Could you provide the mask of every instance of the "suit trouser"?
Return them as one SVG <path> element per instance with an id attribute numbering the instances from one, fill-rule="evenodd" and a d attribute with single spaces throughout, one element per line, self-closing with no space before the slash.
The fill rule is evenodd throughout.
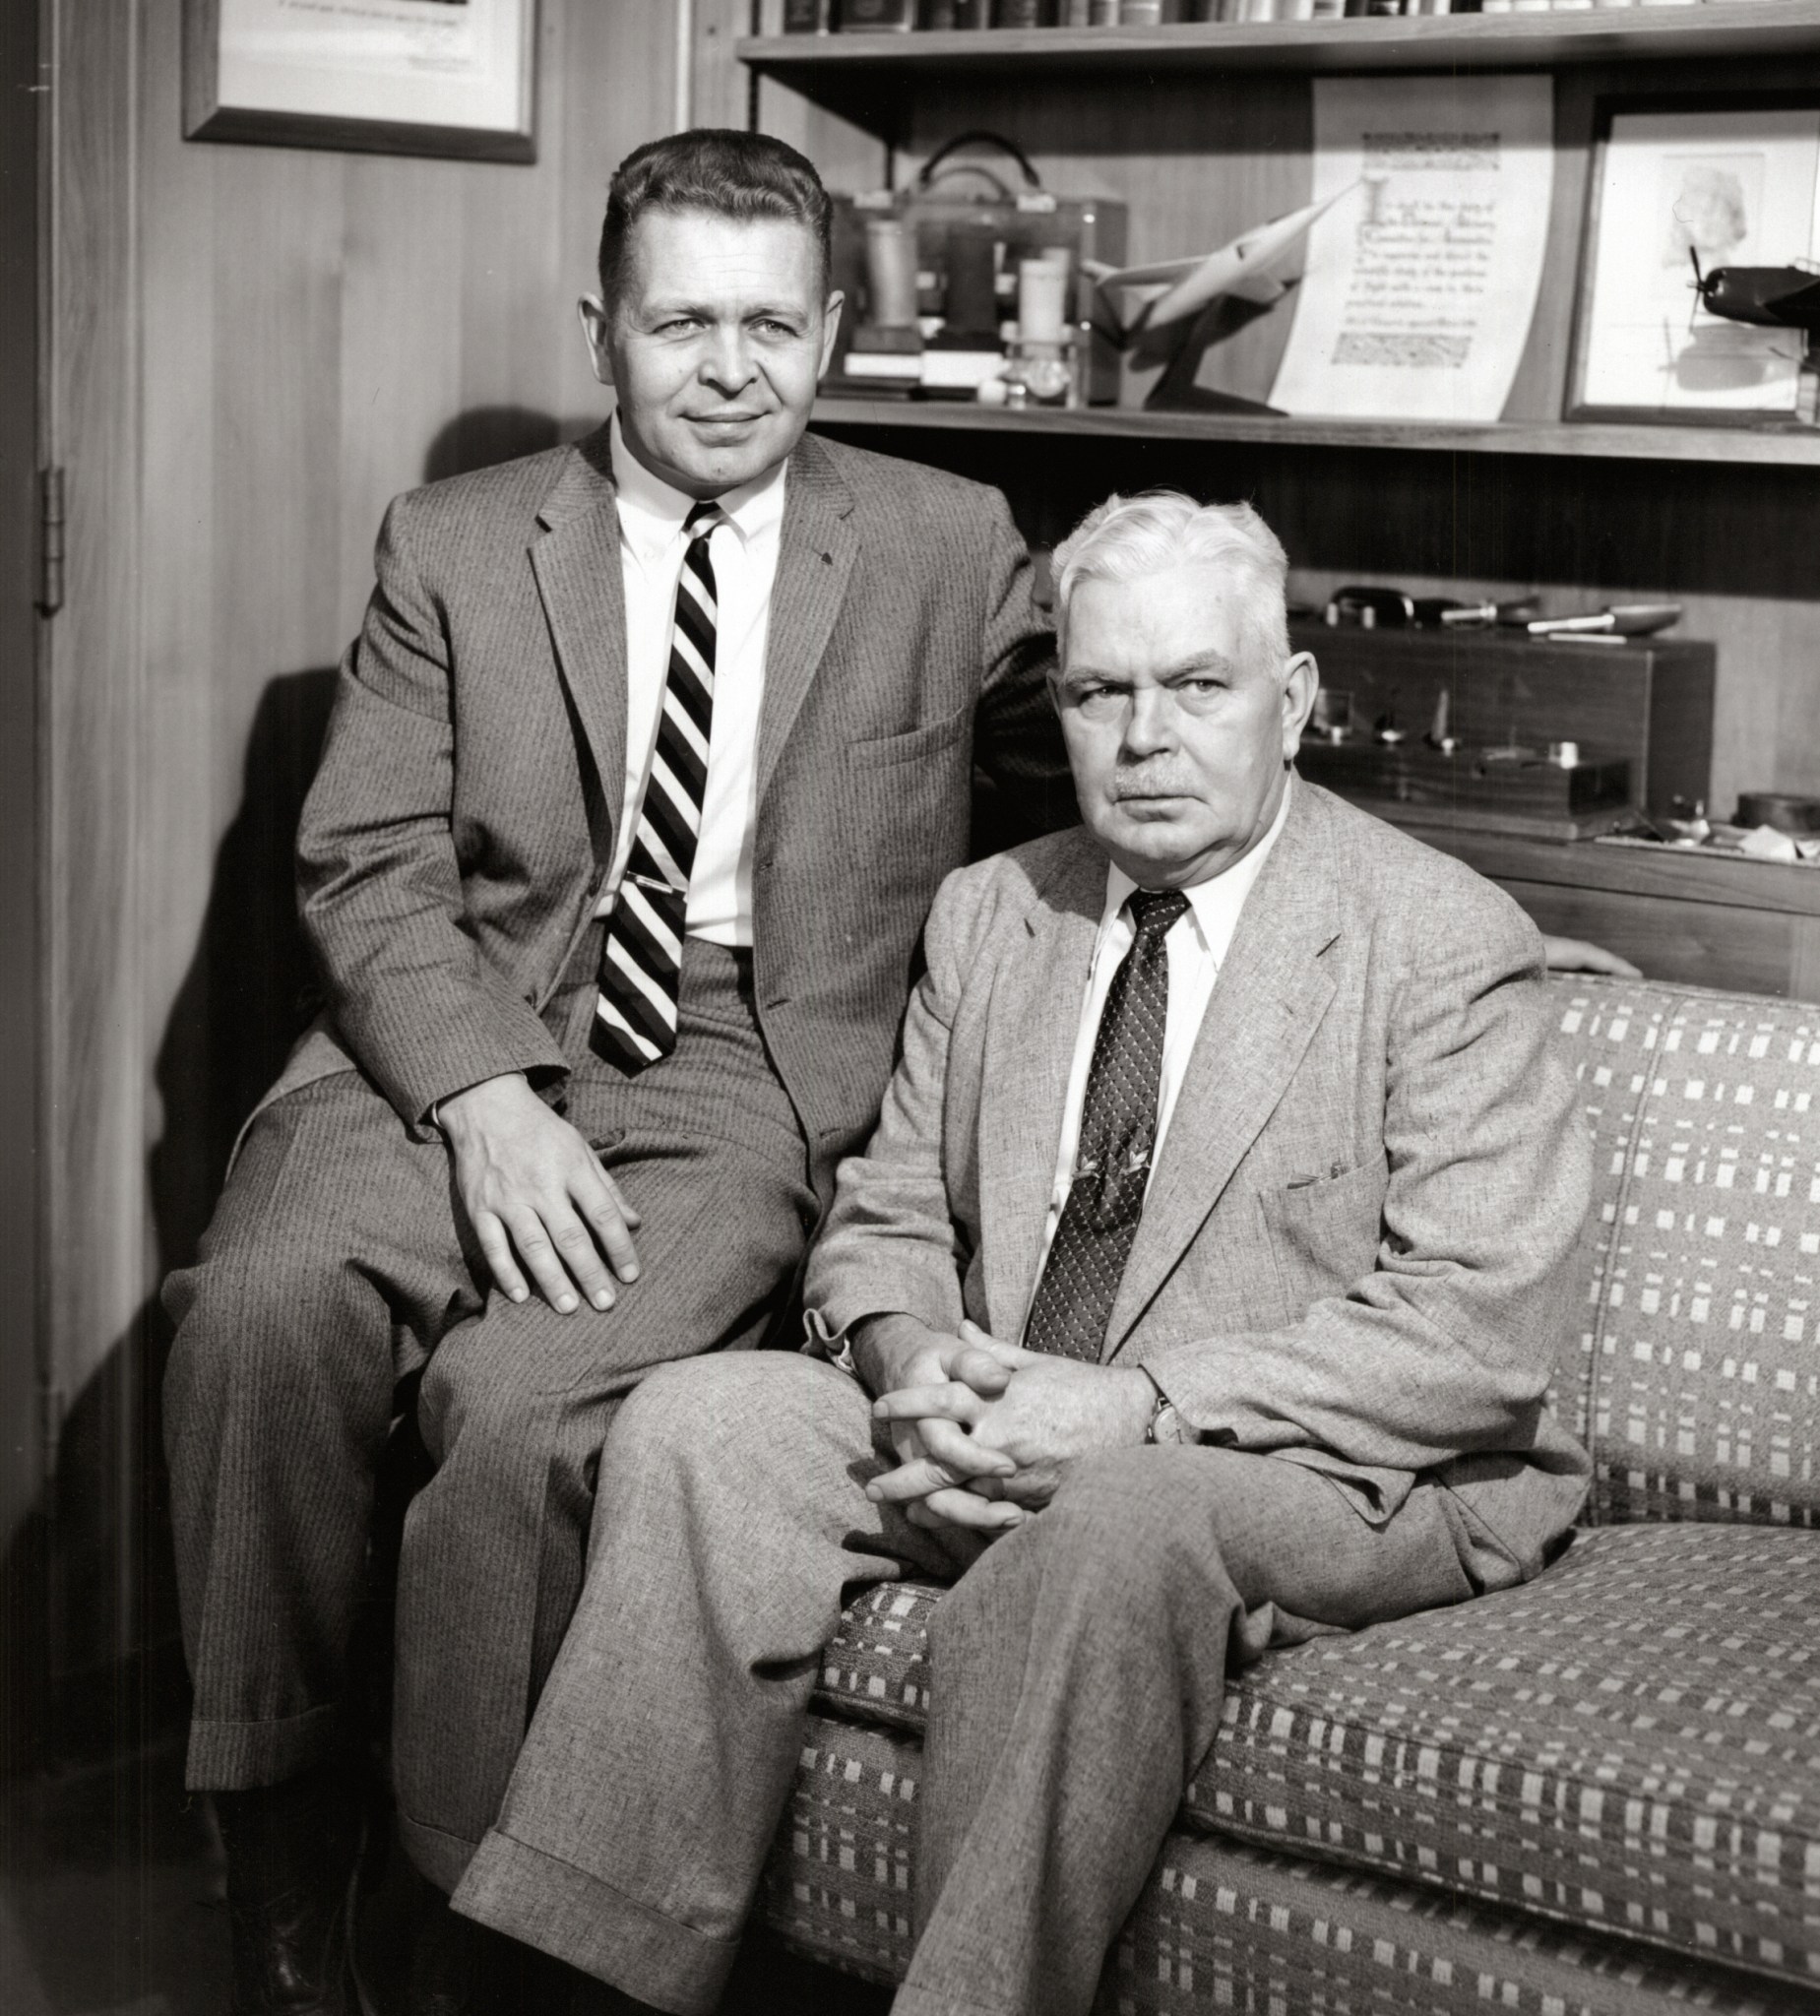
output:
<path id="1" fill-rule="evenodd" d="M 1341 1485 L 1290 1461 L 1205 1448 L 1139 1447 L 1076 1461 L 1047 1508 L 974 1555 L 933 1616 L 931 1706 L 918 1792 L 913 1912 L 918 1940 L 897 2010 L 1061 2016 L 1090 2006 L 1106 1950 L 1132 1906 L 1218 1726 L 1227 1668 L 1322 1628 L 1349 1628 L 1471 1596 L 1443 1490 L 1422 1484 L 1384 1526 L 1367 1524 Z M 714 2007 L 790 1791 L 823 1647 L 855 1584 L 956 1570 L 936 1539 L 863 1497 L 863 1483 L 887 1465 L 862 1389 L 826 1363 L 776 1354 L 667 1366 L 650 1377 L 619 1413 L 607 1442 L 585 1591 L 495 1823 L 455 1895 L 457 1908 L 681 2016 Z"/>
<path id="2" fill-rule="evenodd" d="M 641 1213 L 641 1277 L 607 1313 L 559 1316 L 537 1297 L 518 1306 L 486 1290 L 484 1264 L 459 1227 L 447 1148 L 413 1140 L 379 1094 L 352 1072 L 321 1080 L 273 1103 L 251 1127 L 196 1267 L 172 1278 L 167 1298 L 178 1325 L 165 1401 L 181 1601 L 195 1700 L 188 1767 L 192 1787 L 224 1790 L 277 1782 L 331 1756 L 348 1740 L 347 1652 L 363 1590 L 375 1476 L 403 1375 L 423 1365 L 418 1417 L 439 1470 L 408 1510 L 400 1572 L 394 1760 L 406 1836 L 428 1874 L 451 1886 L 492 1815 L 580 1586 L 598 1450 L 613 1407 L 653 1363 L 713 1348 L 758 1343 L 789 1288 L 815 1209 L 804 1138 L 768 1062 L 751 1009 L 745 961 L 692 940 L 687 948 L 676 1054 L 633 1080 L 589 1054 L 570 1079 L 567 1112 Z"/>

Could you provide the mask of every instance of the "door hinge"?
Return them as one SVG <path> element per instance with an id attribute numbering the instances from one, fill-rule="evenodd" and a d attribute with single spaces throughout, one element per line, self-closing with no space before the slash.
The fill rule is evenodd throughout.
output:
<path id="1" fill-rule="evenodd" d="M 39 472 L 38 579 L 37 608 L 45 616 L 55 615 L 60 609 L 64 598 L 65 536 L 65 498 L 64 470 L 54 465 Z"/>
<path id="2" fill-rule="evenodd" d="M 40 1479 L 47 1484 L 55 1479 L 65 1417 L 65 1391 L 60 1384 L 42 1384 L 38 1390 Z"/>

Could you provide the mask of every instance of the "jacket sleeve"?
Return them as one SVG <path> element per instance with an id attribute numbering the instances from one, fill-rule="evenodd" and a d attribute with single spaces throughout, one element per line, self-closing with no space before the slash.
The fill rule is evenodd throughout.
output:
<path id="1" fill-rule="evenodd" d="M 832 1346 L 864 1316 L 887 1312 L 910 1313 L 938 1331 L 956 1332 L 964 1314 L 962 1281 L 971 1255 L 953 1214 L 944 1166 L 944 1119 L 950 1037 L 972 946 L 977 944 L 981 868 L 955 870 L 939 891 L 925 930 L 925 968 L 906 1011 L 899 1061 L 885 1095 L 878 1125 L 864 1153 L 842 1163 L 830 1217 L 809 1256 L 803 1287 L 809 1348 Z"/>
<path id="2" fill-rule="evenodd" d="M 988 844 L 974 852 L 992 851 L 1078 823 L 1079 812 L 1056 711 L 1048 689 L 1048 673 L 1056 659 L 1053 628 L 1036 600 L 1036 574 L 1027 546 L 1001 494 L 991 490 L 986 530 L 981 692 L 975 718 L 974 755 L 993 795 Z"/>
<path id="3" fill-rule="evenodd" d="M 1546 993 L 1534 930 L 1510 907 L 1471 914 L 1472 929 L 1434 937 L 1408 961 L 1392 1018 L 1383 1136 L 1388 1176 L 1375 1266 L 1345 1292 L 1315 1300 L 1299 1320 L 1277 1330 L 1217 1336 L 1132 1354 L 1208 1439 L 1253 1452 L 1315 1445 L 1359 1465 L 1415 1473 L 1466 1453 L 1524 1451 L 1534 1440 L 1559 1336 L 1578 1281 L 1570 1260 L 1590 1199 L 1591 1153 L 1570 1071 L 1552 1048 Z"/>
<path id="4" fill-rule="evenodd" d="M 566 1070 L 562 1053 L 533 1008 L 488 966 L 465 928 L 464 896 L 452 823 L 455 730 L 449 643 L 441 608 L 411 551 L 408 497 L 390 507 L 377 544 L 375 588 L 360 634 L 344 659 L 323 757 L 301 818 L 297 852 L 300 915 L 323 979 L 335 1030 L 408 1123 L 422 1133 L 432 1103 L 483 1079 L 519 1070 L 544 1081 Z"/>

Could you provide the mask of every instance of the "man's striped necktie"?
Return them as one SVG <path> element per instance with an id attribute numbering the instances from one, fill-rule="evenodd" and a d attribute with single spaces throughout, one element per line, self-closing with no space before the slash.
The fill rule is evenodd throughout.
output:
<path id="1" fill-rule="evenodd" d="M 674 1051 L 677 1034 L 679 977 L 688 890 L 701 824 L 710 747 L 718 611 L 709 535 L 725 520 L 718 502 L 699 502 L 684 521 L 686 544 L 676 595 L 667 671 L 656 741 L 633 845 L 603 941 L 592 1048 L 631 1076 Z"/>

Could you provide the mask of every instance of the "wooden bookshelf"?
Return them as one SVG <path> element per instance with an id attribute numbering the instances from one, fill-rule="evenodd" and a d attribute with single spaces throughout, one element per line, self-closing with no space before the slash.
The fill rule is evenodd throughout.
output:
<path id="1" fill-rule="evenodd" d="M 1614 105 L 1820 97 L 1820 0 L 1704 0 L 1704 4 L 1514 14 L 1019 32 L 736 38 L 734 0 L 697 0 L 727 9 L 716 55 L 740 77 L 726 109 L 801 146 L 840 189 L 903 186 L 957 132 L 983 128 L 1017 140 L 1048 189 L 1104 195 L 1128 206 L 1134 260 L 1203 249 L 1308 200 L 1315 79 L 1340 72 L 1537 70 L 1553 74 L 1555 160 L 1541 289 L 1502 420 L 1487 425 L 1096 408 L 1075 411 L 830 396 L 817 404 L 817 423 L 835 433 L 1000 486 L 1030 538 L 1052 542 L 1105 493 L 1157 484 L 1253 500 L 1284 538 L 1312 597 L 1348 580 L 1393 582 L 1503 596 L 1539 590 L 1563 606 L 1663 598 L 1685 602 L 1687 634 L 1712 639 L 1721 654 L 1712 802 L 1727 804 L 1739 788 L 1820 789 L 1820 610 L 1812 555 L 1820 497 L 1820 432 L 1779 418 L 1710 426 L 1672 419 L 1570 422 L 1575 305 L 1600 121 Z M 1530 862 L 1478 860 L 1562 932 L 1636 947 L 1641 964 L 1685 977 L 1747 971 L 1776 991 L 1820 989 L 1820 919 L 1797 920 L 1803 950 L 1732 943 L 1746 889 L 1715 886 L 1703 902 L 1632 885 L 1658 871 L 1588 848 Z M 1222 380 L 1233 394 L 1268 400 L 1289 324 L 1281 314 L 1237 330 L 1222 362 Z M 1752 929 L 1772 937 L 1797 928 L 1772 907 Z M 1800 894 L 1820 903 L 1820 874 Z"/>
<path id="2" fill-rule="evenodd" d="M 1638 423 L 1503 422 L 1466 426 L 1423 422 L 1340 420 L 1096 408 L 1076 410 L 992 408 L 964 402 L 880 400 L 824 397 L 814 410 L 817 423 L 840 428 L 932 429 L 1024 436 L 1216 442 L 1481 454 L 1745 464 L 1820 469 L 1820 428 L 1743 428 Z"/>
<path id="3" fill-rule="evenodd" d="M 739 59 L 817 101 L 834 104 L 856 116 L 922 75 L 963 69 L 974 76 L 1090 73 L 1125 80 L 1206 72 L 1270 69 L 1299 72 L 1543 67 L 1656 61 L 1726 61 L 1820 52 L 1820 0 L 1707 0 L 1707 4 L 1537 13 L 1048 30 L 754 36 L 737 43 Z"/>

